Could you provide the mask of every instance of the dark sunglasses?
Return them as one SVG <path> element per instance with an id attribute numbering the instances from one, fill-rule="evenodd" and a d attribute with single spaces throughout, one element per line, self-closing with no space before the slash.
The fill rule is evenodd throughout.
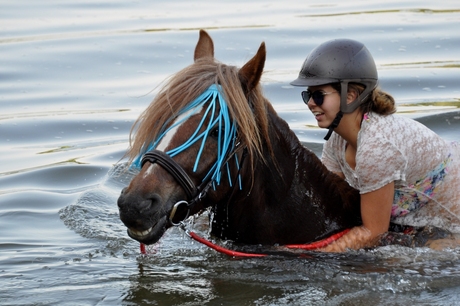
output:
<path id="1" fill-rule="evenodd" d="M 319 90 L 312 92 L 308 91 L 303 91 L 302 90 L 301 95 L 305 104 L 308 104 L 309 100 L 312 98 L 314 102 L 317 106 L 321 106 L 323 104 L 324 100 L 324 95 L 335 93 L 338 91 L 328 92 L 326 92 Z"/>

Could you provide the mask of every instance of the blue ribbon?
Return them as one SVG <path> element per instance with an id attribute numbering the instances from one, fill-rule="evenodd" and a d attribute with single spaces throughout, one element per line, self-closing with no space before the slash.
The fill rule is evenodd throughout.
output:
<path id="1" fill-rule="evenodd" d="M 132 166 L 140 168 L 143 153 L 154 150 L 166 134 L 172 129 L 180 125 L 204 107 L 206 108 L 199 124 L 188 140 L 177 147 L 166 152 L 169 156 L 173 157 L 184 151 L 197 142 L 201 141 L 199 150 L 195 160 L 193 171 L 197 170 L 205 144 L 210 133 L 214 130 L 218 129 L 218 143 L 217 158 L 215 163 L 203 179 L 203 181 L 209 178 L 209 177 L 219 185 L 221 178 L 221 171 L 226 162 L 227 154 L 234 149 L 237 129 L 235 122 L 230 117 L 227 104 L 221 92 L 221 86 L 214 84 L 179 112 L 176 118 L 188 112 L 188 115 L 177 122 L 175 122 L 168 128 L 164 130 L 156 140 L 152 143 L 138 156 L 134 160 Z M 211 118 L 208 125 L 200 132 L 204 125 L 205 121 L 208 116 Z M 230 184 L 231 186 L 230 170 L 227 164 L 227 169 Z M 239 169 L 239 164 L 235 155 L 238 171 Z M 241 178 L 238 176 L 240 187 L 241 189 Z M 164 126 L 170 122 L 168 121 Z"/>

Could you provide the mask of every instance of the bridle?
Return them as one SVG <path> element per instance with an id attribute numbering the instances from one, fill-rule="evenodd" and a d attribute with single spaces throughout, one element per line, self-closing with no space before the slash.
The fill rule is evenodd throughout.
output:
<path id="1" fill-rule="evenodd" d="M 189 110 L 204 104 L 208 102 L 208 106 L 204 110 L 205 114 L 198 125 L 197 130 L 192 134 L 191 138 L 183 144 L 165 153 L 159 150 L 148 150 L 142 157 L 140 164 L 141 169 L 146 162 L 156 163 L 168 172 L 178 183 L 186 193 L 186 200 L 179 201 L 173 206 L 168 218 L 170 225 L 177 226 L 190 215 L 192 208 L 204 198 L 212 186 L 219 185 L 224 167 L 227 167 L 228 178 L 230 186 L 234 186 L 237 184 L 232 185 L 232 180 L 228 163 L 232 157 L 235 157 L 235 161 L 238 171 L 234 182 L 240 178 L 240 169 L 247 150 L 245 147 L 240 162 L 236 154 L 241 149 L 237 134 L 237 127 L 232 121 L 227 105 L 221 93 L 221 86 L 218 84 L 212 84 L 207 90 L 189 104 L 186 110 Z M 183 168 L 172 159 L 177 154 L 188 148 L 191 144 L 199 139 L 203 142 L 198 152 L 193 171 L 196 171 L 205 142 L 212 128 L 219 127 L 218 147 L 216 161 L 209 171 L 203 178 L 200 185 L 196 186 L 193 181 Z M 186 216 L 180 222 L 176 222 L 174 218 L 177 212 L 182 209 L 186 209 Z M 206 117 L 210 118 L 206 128 L 202 132 L 198 132 L 200 128 L 204 125 Z M 170 128 L 168 128 L 157 137 L 160 140 Z M 155 148 L 158 140 L 149 147 Z M 253 104 L 248 100 L 249 104 Z"/>
<path id="2" fill-rule="evenodd" d="M 176 180 L 186 193 L 187 197 L 187 200 L 182 200 L 175 203 L 169 215 L 168 220 L 172 226 L 179 226 L 183 221 L 189 217 L 191 209 L 204 198 L 205 198 L 214 181 L 210 176 L 205 177 L 205 178 L 200 185 L 196 186 L 185 170 L 166 153 L 159 150 L 152 150 L 144 154 L 141 161 L 141 169 L 146 162 L 160 165 Z M 174 217 L 180 206 L 184 206 L 186 210 L 186 215 L 181 221 L 174 221 Z M 222 166 L 226 165 L 229 160 L 236 154 L 239 143 L 237 143 L 233 149 L 229 152 L 225 162 Z M 237 179 L 240 173 L 240 170 L 246 155 L 246 149 L 243 149 L 243 153 L 236 178 Z"/>
<path id="3" fill-rule="evenodd" d="M 174 217 L 177 211 L 180 206 L 185 206 L 187 213 L 183 220 L 187 219 L 193 206 L 204 198 L 212 184 L 212 180 L 209 179 L 204 181 L 198 186 L 195 185 L 189 176 L 181 166 L 177 163 L 167 154 L 159 150 L 154 150 L 144 154 L 141 163 L 141 168 L 148 160 L 152 165 L 156 163 L 163 167 L 179 184 L 187 194 L 187 201 L 185 200 L 178 201 L 173 207 L 169 216 L 169 222 L 174 226 L 178 226 L 181 222 L 174 222 Z"/>

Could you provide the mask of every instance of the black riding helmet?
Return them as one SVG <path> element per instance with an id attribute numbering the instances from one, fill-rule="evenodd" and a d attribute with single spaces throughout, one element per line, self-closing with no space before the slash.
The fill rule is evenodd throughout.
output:
<path id="1" fill-rule="evenodd" d="M 357 41 L 349 39 L 335 39 L 321 44 L 310 52 L 301 69 L 298 78 L 289 84 L 296 86 L 316 86 L 334 83 L 341 83 L 341 98 L 340 111 L 329 128 L 329 132 L 325 139 L 327 140 L 335 127 L 337 127 L 343 114 L 352 112 L 358 108 L 367 98 L 372 91 L 376 88 L 378 80 L 377 70 L 372 56 L 366 47 L 361 43 Z M 365 86 L 364 90 L 355 101 L 347 104 L 348 83 L 358 83 Z"/>

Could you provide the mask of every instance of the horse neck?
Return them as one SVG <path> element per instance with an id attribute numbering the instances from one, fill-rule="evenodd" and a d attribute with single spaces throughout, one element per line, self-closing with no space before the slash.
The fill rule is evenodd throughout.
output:
<path id="1" fill-rule="evenodd" d="M 269 111 L 270 121 L 270 135 L 273 151 L 273 155 L 267 148 L 265 161 L 257 161 L 254 167 L 254 180 L 250 179 L 248 175 L 243 175 L 244 185 L 243 191 L 232 194 L 225 205 L 217 205 L 215 209 L 216 213 L 215 220 L 221 228 L 213 228 L 214 233 L 223 238 L 249 243 L 303 243 L 320 239 L 332 233 L 355 225 L 359 211 L 359 203 L 353 190 L 341 179 L 327 170 L 315 154 L 303 147 L 286 122 L 279 117 L 271 107 Z M 249 173 L 248 166 L 245 165 L 243 173 Z"/>
<path id="2" fill-rule="evenodd" d="M 317 213 L 318 205 L 328 212 L 326 219 L 339 220 L 350 213 L 355 214 L 359 208 L 359 194 L 344 180 L 328 170 L 317 156 L 310 150 L 303 146 L 295 134 L 289 127 L 286 121 L 279 117 L 273 109 L 270 113 L 272 125 L 271 139 L 274 148 L 279 148 L 276 153 L 276 159 L 275 164 L 278 163 L 279 171 L 272 171 L 273 179 L 283 180 L 286 186 L 282 189 L 286 191 L 286 196 L 291 195 L 291 198 L 299 198 L 303 199 L 302 208 L 306 210 Z M 290 205 L 295 205 L 295 200 Z"/>

